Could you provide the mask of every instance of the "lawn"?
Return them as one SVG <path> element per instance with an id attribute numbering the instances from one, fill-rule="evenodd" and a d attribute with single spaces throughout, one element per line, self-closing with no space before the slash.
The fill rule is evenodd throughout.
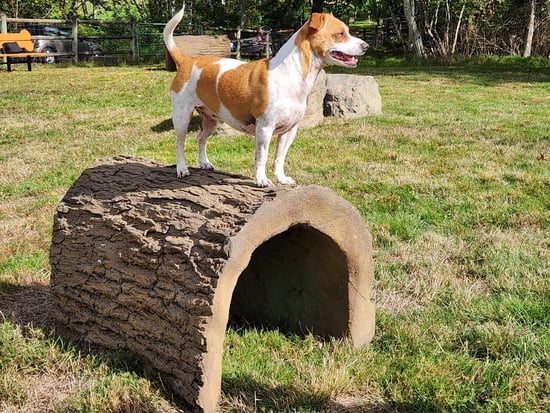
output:
<path id="1" fill-rule="evenodd" d="M 384 106 L 382 115 L 354 120 L 326 119 L 322 126 L 300 131 L 288 157 L 287 171 L 298 183 L 325 185 L 352 203 L 361 213 L 374 238 L 376 333 L 371 346 L 354 350 L 349 340 L 284 335 L 274 330 L 241 329 L 227 331 L 223 359 L 222 412 L 541 412 L 550 410 L 550 104 L 550 65 L 547 60 L 501 59 L 444 63 L 365 59 L 353 73 L 373 75 L 379 84 Z M 178 412 L 178 406 L 155 373 L 128 354 L 84 348 L 56 337 L 48 316 L 49 248 L 54 210 L 65 192 L 82 171 L 101 158 L 126 153 L 172 164 L 175 160 L 168 91 L 173 74 L 156 67 L 54 67 L 34 65 L 31 73 L 19 64 L 11 74 L 0 68 L 0 301 L 0 412 Z M 209 158 L 219 169 L 253 176 L 253 140 L 248 137 L 212 137 Z M 197 166 L 196 140 L 188 139 L 188 164 Z"/>

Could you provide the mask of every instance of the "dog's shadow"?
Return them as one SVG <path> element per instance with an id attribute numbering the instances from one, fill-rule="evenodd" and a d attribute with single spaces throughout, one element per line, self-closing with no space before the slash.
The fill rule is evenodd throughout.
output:
<path id="1" fill-rule="evenodd" d="M 151 129 L 153 132 L 160 133 L 166 132 L 174 129 L 172 120 L 173 119 L 169 118 L 162 121 L 156 125 L 152 126 Z M 199 116 L 195 115 L 192 118 L 188 128 L 188 132 L 195 132 L 201 130 L 201 121 Z"/>

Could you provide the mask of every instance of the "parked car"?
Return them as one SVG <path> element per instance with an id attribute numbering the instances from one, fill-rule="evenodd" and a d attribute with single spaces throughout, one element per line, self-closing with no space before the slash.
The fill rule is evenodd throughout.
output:
<path id="1" fill-rule="evenodd" d="M 266 37 L 273 30 L 267 26 L 262 26 L 254 32 L 246 31 L 241 32 L 240 49 L 240 53 L 242 57 L 257 58 L 265 57 L 267 48 Z M 235 40 L 230 43 L 231 52 L 236 52 L 238 40 Z M 270 56 L 273 56 L 273 50 L 270 45 Z"/>
<path id="2" fill-rule="evenodd" d="M 73 47 L 72 30 L 69 28 L 64 28 L 53 26 L 35 24 L 22 27 L 30 32 L 32 36 L 51 36 L 53 39 L 45 39 L 43 38 L 34 40 L 34 52 L 42 52 L 50 54 L 57 53 L 73 53 Z M 97 43 L 79 39 L 78 44 L 78 53 L 79 59 L 87 59 L 93 56 L 100 56 L 104 54 L 102 46 Z M 44 59 L 46 63 L 54 63 L 64 56 L 48 56 Z"/>

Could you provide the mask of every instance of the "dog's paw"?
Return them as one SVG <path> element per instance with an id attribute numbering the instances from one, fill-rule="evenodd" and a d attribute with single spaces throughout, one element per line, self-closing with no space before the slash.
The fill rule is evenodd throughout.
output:
<path id="1" fill-rule="evenodd" d="M 267 178 L 257 179 L 256 182 L 257 186 L 261 188 L 263 188 L 273 186 L 273 184 L 271 180 L 270 180 L 266 177 Z"/>
<path id="2" fill-rule="evenodd" d="M 177 167 L 177 176 L 178 178 L 182 178 L 190 175 L 190 173 L 187 167 Z"/>
<path id="3" fill-rule="evenodd" d="M 296 184 L 295 180 L 292 178 L 288 176 L 284 176 L 282 177 L 277 179 L 278 183 L 285 185 L 295 186 Z"/>
<path id="4" fill-rule="evenodd" d="M 209 162 L 200 162 L 200 168 L 203 169 L 207 170 L 211 170 L 215 169 L 214 165 Z"/>

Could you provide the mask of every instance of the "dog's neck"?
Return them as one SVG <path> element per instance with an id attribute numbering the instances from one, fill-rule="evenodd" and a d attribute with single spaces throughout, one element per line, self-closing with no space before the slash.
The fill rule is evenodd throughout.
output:
<path id="1" fill-rule="evenodd" d="M 323 59 L 311 51 L 308 40 L 303 38 L 303 34 L 300 29 L 285 43 L 274 57 L 270 60 L 270 70 L 279 71 L 289 82 L 294 79 L 298 81 L 300 86 L 306 89 L 308 95 L 311 90 L 319 73 L 325 66 Z"/>

